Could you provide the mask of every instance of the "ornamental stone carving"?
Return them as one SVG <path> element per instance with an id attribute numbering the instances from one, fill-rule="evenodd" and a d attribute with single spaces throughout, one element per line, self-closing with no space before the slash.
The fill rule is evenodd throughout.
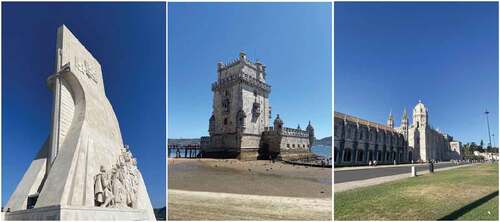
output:
<path id="1" fill-rule="evenodd" d="M 237 114 L 237 118 L 238 128 L 244 129 L 246 127 L 245 120 L 247 116 L 246 115 L 245 111 L 242 109 L 241 108 Z"/>
<path id="2" fill-rule="evenodd" d="M 224 112 L 229 113 L 230 111 L 230 103 L 231 99 L 230 95 L 228 91 L 225 91 L 224 95 L 222 99 L 222 105 Z"/>
<path id="3" fill-rule="evenodd" d="M 83 62 L 81 61 L 77 62 L 76 66 L 79 71 L 83 74 L 84 74 L 89 78 L 96 83 L 97 83 L 96 72 L 94 66 L 90 63 L 85 60 Z"/>
<path id="4" fill-rule="evenodd" d="M 254 102 L 253 105 L 252 110 L 252 114 L 254 118 L 258 118 L 260 116 L 261 112 L 260 103 L 256 102 Z"/>
<path id="5" fill-rule="evenodd" d="M 127 147 L 123 148 L 117 162 L 108 172 L 103 165 L 100 167 L 100 171 L 94 178 L 94 184 L 95 206 L 101 207 L 122 208 L 137 208 L 137 196 L 139 181 L 139 176 L 136 161 Z"/>

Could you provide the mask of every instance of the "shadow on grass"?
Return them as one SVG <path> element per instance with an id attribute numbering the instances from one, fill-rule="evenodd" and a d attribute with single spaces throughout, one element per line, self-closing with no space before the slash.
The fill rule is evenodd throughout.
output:
<path id="1" fill-rule="evenodd" d="M 481 205 L 498 196 L 499 192 L 497 191 L 496 191 L 481 198 L 457 210 L 448 215 L 445 216 L 437 220 L 455 220 L 462 216 L 468 212 Z"/>

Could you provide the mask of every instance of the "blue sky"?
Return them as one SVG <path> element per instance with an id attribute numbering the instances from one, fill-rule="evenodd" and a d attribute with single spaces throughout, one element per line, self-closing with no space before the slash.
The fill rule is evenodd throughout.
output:
<path id="1" fill-rule="evenodd" d="M 398 126 L 404 107 L 411 111 L 420 98 L 429 109 L 429 120 L 432 126 L 448 133 L 461 141 L 478 143 L 482 138 L 487 145 L 488 135 L 484 111 L 486 107 L 490 112 L 490 123 L 492 131 L 498 141 L 498 3 L 335 3 L 335 22 L 334 39 L 335 43 L 334 80 L 335 110 L 355 115 L 376 122 L 385 123 L 391 108 Z"/>
<path id="2" fill-rule="evenodd" d="M 318 139 L 331 135 L 331 61 L 331 5 L 327 3 L 170 3 L 168 7 L 168 38 L 169 45 L 168 68 L 169 138 L 193 138 L 208 135 L 208 123 L 212 110 L 212 100 L 211 83 L 217 80 L 216 67 L 218 61 L 228 62 L 237 58 L 240 51 L 244 50 L 251 60 L 258 59 L 267 66 L 267 81 L 272 87 L 270 98 L 273 115 L 279 114 L 287 127 L 296 127 L 299 123 L 304 128 L 311 119 Z"/>
<path id="3" fill-rule="evenodd" d="M 46 85 L 46 78 L 54 72 L 56 40 L 56 31 L 60 25 L 65 24 L 101 63 L 107 96 L 113 106 L 119 121 L 124 142 L 130 145 L 132 152 L 136 157 L 154 207 L 165 206 L 165 99 L 165 31 L 166 21 L 165 3 L 2 3 L 2 203 L 5 204 L 47 136 L 49 135 L 53 97 Z"/>

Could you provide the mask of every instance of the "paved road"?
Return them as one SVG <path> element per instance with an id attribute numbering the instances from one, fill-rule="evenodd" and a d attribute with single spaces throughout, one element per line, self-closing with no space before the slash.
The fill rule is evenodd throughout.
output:
<path id="1" fill-rule="evenodd" d="M 350 170 L 334 171 L 334 183 L 341 183 L 359 180 L 363 180 L 368 179 L 379 177 L 390 176 L 400 174 L 411 174 L 411 165 L 405 166 L 400 166 L 377 168 L 377 167 L 366 169 Z M 448 162 L 444 162 L 435 164 L 435 169 L 444 168 L 448 167 L 455 166 L 455 164 Z M 417 172 L 428 171 L 428 165 L 417 165 L 416 168 Z"/>

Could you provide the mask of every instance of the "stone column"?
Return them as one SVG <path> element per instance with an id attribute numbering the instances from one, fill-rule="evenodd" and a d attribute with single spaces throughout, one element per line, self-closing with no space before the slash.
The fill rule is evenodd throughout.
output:
<path id="1" fill-rule="evenodd" d="M 365 145 L 365 150 L 364 157 L 363 159 L 364 163 L 368 163 L 369 159 L 368 160 L 369 155 L 368 152 L 369 144 L 367 143 L 363 144 Z"/>

